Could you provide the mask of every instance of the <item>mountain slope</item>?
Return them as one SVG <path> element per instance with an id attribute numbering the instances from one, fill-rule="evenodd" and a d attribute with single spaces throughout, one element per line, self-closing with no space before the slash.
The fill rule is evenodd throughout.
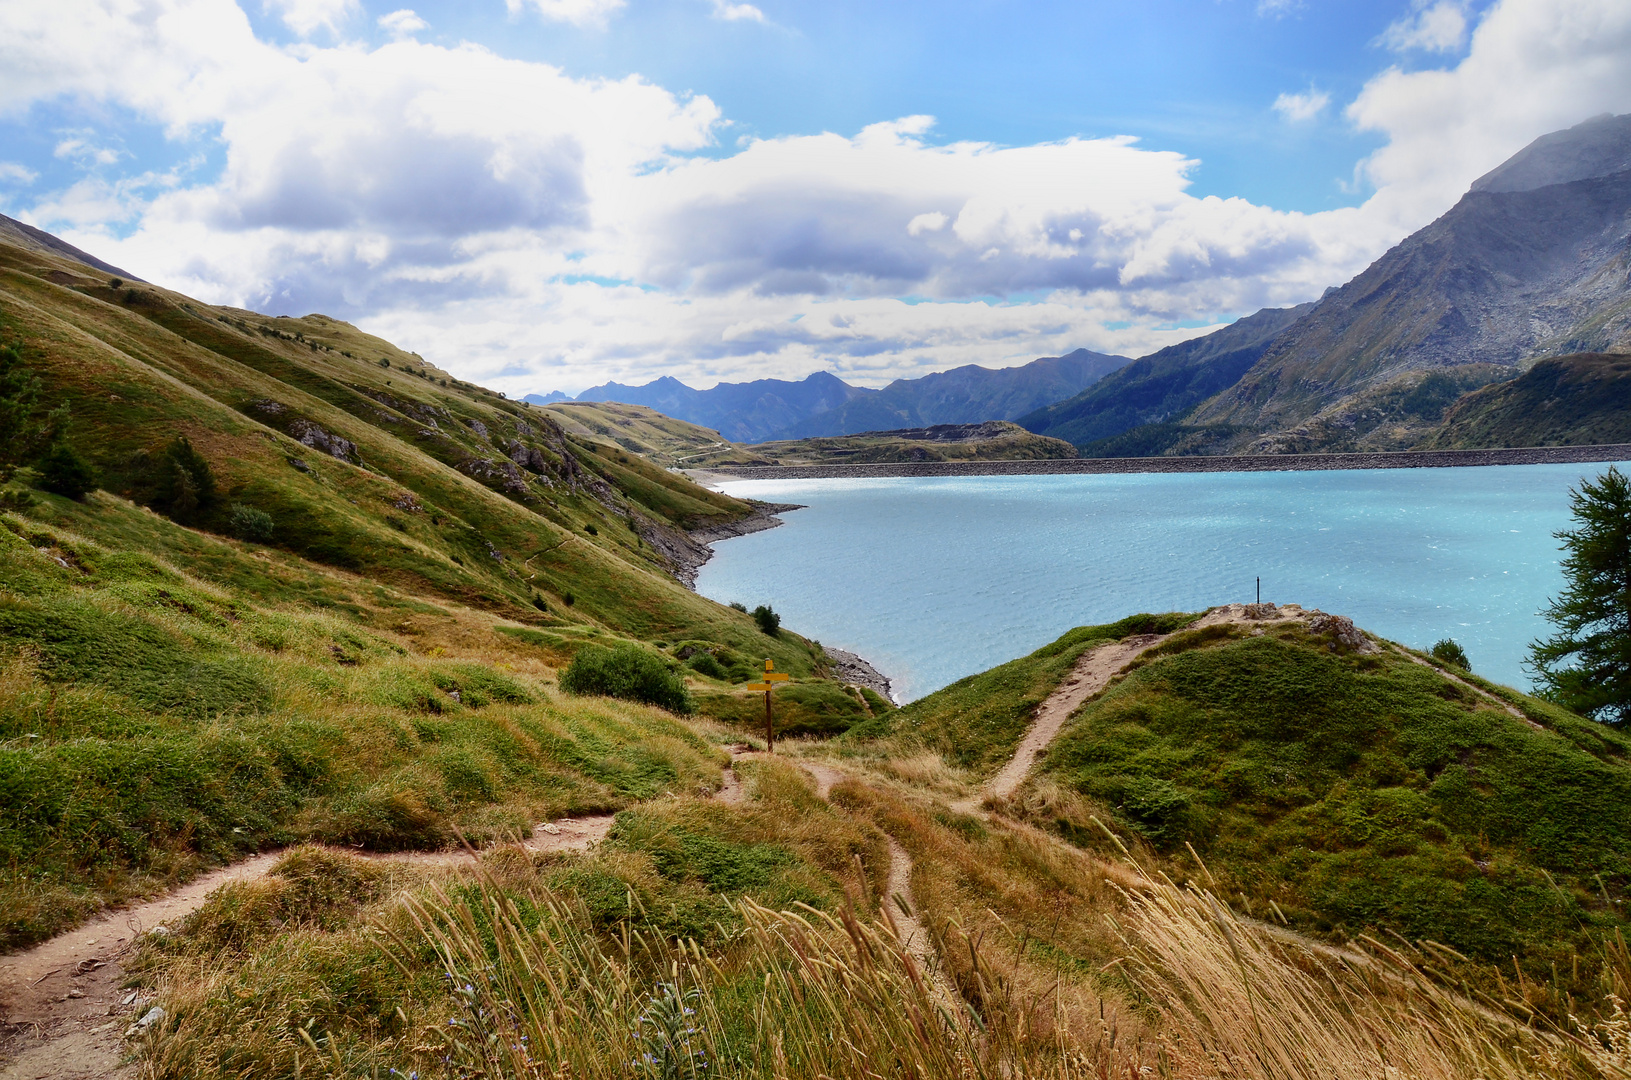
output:
<path id="1" fill-rule="evenodd" d="M 610 383 L 584 391 L 576 400 L 644 405 L 676 419 L 717 430 L 730 442 L 745 443 L 1012 419 L 1039 406 L 1073 394 L 1130 361 L 1081 349 L 1062 357 L 1042 358 L 1018 367 L 992 370 L 974 364 L 912 380 L 897 380 L 881 391 L 851 386 L 828 372 L 816 373 L 799 382 L 771 379 L 742 383 L 723 383 L 702 392 L 667 376 L 639 387 Z"/>
<path id="2" fill-rule="evenodd" d="M 52 245 L 0 242 L 0 339 L 41 387 L 32 415 L 69 405 L 68 441 L 94 465 L 100 486 L 80 501 L 41 493 L 27 459 L 0 472 L 0 948 L 50 932 L 107 902 L 151 891 L 215 861 L 304 838 L 381 848 L 440 846 L 454 835 L 503 836 L 565 809 L 610 808 L 717 777 L 717 752 L 674 719 L 647 707 L 562 696 L 552 676 L 587 644 L 638 647 L 697 686 L 725 696 L 767 657 L 808 696 L 826 691 L 860 717 L 867 707 L 825 679 L 821 650 L 789 630 L 767 636 L 749 615 L 691 593 L 673 575 L 697 550 L 684 529 L 729 526 L 755 507 L 693 484 L 589 430 L 567 430 L 544 411 L 458 380 L 423 359 L 321 314 L 292 320 L 203 304 L 163 288 L 120 282 Z M 180 487 L 180 438 L 196 457 Z"/>
<path id="3" fill-rule="evenodd" d="M 1481 389 L 1460 399 L 1445 417 L 1441 427 L 1426 445 L 1434 449 L 1626 443 L 1631 441 L 1631 354 L 1602 354 L 1586 353 L 1542 360 L 1518 378 Z"/>
<path id="4" fill-rule="evenodd" d="M 1278 337 L 1240 381 L 1195 411 L 1194 424 L 1235 424 L 1256 431 L 1291 426 L 1348 395 L 1411 370 L 1483 362 L 1518 369 L 1535 359 L 1556 354 L 1631 348 L 1631 172 L 1625 168 L 1631 143 L 1631 116 L 1604 118 L 1542 138 L 1477 183 L 1450 211 L 1394 248 Z"/>
<path id="5" fill-rule="evenodd" d="M 1272 338 L 1313 309 L 1312 303 L 1286 309 L 1265 309 L 1203 337 L 1173 345 L 1124 366 L 1078 394 L 1019 417 L 1018 422 L 1032 432 L 1062 439 L 1081 447 L 1119 435 L 1141 425 L 1171 422 L 1219 391 L 1233 384 L 1264 352 Z"/>
<path id="6" fill-rule="evenodd" d="M 667 416 L 718 431 L 731 442 L 748 443 L 763 441 L 811 417 L 837 408 L 854 399 L 878 392 L 851 386 L 829 372 L 817 372 L 800 381 L 767 379 L 744 383 L 721 383 L 706 391 L 696 390 L 667 375 L 637 388 L 613 382 L 585 390 L 576 400 L 594 402 L 616 402 L 647 406 Z"/>
<path id="7" fill-rule="evenodd" d="M 1021 366 L 996 370 L 970 365 L 910 380 L 897 380 L 878 392 L 861 397 L 795 425 L 777 437 L 790 439 L 844 435 L 908 428 L 1012 420 L 1043 405 L 1068 397 L 1131 362 L 1128 358 L 1079 349 L 1064 356 L 1041 358 Z"/>
<path id="8" fill-rule="evenodd" d="M 1631 864 L 1631 743 L 1621 732 L 1453 669 L 1443 670 L 1364 634 L 1344 619 L 1269 605 L 1243 620 L 1173 633 L 1077 710 L 1005 808 L 1086 848 L 1108 852 L 1106 823 L 1136 837 L 1146 857 L 1175 879 L 1193 879 L 1266 918 L 1338 940 L 1395 934 L 1446 943 L 1490 972 L 1515 961 L 1543 982 L 1624 928 L 1622 869 Z M 1107 641 L 1178 630 L 1191 616 L 1138 616 L 1115 626 L 1075 629 L 1045 649 L 911 702 L 876 747 L 930 745 L 950 760 L 988 774 L 1017 749 L 1040 701 L 1069 678 L 1078 655 Z M 1590 980 L 1564 975 L 1554 986 L 1584 994 Z"/>

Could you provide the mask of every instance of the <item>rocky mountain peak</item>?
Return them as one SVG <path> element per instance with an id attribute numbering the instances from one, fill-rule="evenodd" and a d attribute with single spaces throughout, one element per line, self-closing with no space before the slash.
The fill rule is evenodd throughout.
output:
<path id="1" fill-rule="evenodd" d="M 1505 162 L 1473 183 L 1470 191 L 1491 193 L 1529 191 L 1552 185 L 1608 176 L 1631 169 L 1631 114 L 1616 116 L 1605 113 L 1569 128 L 1541 136 Z"/>

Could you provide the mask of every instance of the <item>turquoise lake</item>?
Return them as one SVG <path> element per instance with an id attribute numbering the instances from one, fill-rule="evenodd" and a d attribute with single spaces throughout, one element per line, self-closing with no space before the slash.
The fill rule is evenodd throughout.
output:
<path id="1" fill-rule="evenodd" d="M 1261 575 L 1263 599 L 1346 615 L 1374 633 L 1421 649 L 1450 636 L 1465 647 L 1477 674 L 1527 690 L 1523 665 L 1528 643 L 1549 630 L 1537 613 L 1562 586 L 1556 530 L 1569 526 L 1568 489 L 1608 469 L 1605 464 L 1354 471 L 733 481 L 721 488 L 734 495 L 807 506 L 784 515 L 782 527 L 718 543 L 696 582 L 701 593 L 722 602 L 770 603 L 789 629 L 862 655 L 892 679 L 897 699 L 912 700 L 962 677 L 1025 654 L 1074 626 L 1108 622 L 1138 611 L 1194 610 L 1254 598 L 1254 580 Z"/>

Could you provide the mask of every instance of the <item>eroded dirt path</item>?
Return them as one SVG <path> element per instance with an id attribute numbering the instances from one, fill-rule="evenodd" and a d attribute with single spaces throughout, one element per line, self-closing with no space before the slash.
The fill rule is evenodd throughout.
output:
<path id="1" fill-rule="evenodd" d="M 1014 755 L 981 789 L 981 799 L 1008 797 L 1019 787 L 1038 757 L 1044 753 L 1073 712 L 1090 697 L 1102 691 L 1111 679 L 1146 650 L 1165 640 L 1163 635 L 1139 635 L 1093 649 L 1082 655 L 1068 676 L 1037 709 L 1033 723 L 1022 738 Z"/>
<path id="2" fill-rule="evenodd" d="M 0 957 L 0 1080 L 125 1080 L 136 1075 L 135 1065 L 120 1066 L 123 1034 L 150 1002 L 124 988 L 124 959 L 140 934 L 174 926 L 217 889 L 232 882 L 251 882 L 263 878 L 285 852 L 266 852 L 204 875 L 160 897 L 110 912 L 23 952 Z M 537 852 L 581 851 L 602 840 L 612 826 L 613 814 L 566 818 L 538 825 L 522 846 Z M 366 859 L 435 867 L 467 864 L 474 858 L 468 850 L 389 853 L 345 852 Z"/>

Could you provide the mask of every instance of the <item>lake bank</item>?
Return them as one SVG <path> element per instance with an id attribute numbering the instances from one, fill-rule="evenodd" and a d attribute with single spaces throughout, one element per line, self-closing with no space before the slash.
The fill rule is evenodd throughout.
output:
<path id="1" fill-rule="evenodd" d="M 728 466 L 705 470 L 683 470 L 698 482 L 710 487 L 734 480 L 793 480 L 901 477 L 999 476 L 1102 474 L 1259 472 L 1448 468 L 1554 464 L 1603 463 L 1631 460 L 1631 444 L 1372 453 L 1055 459 L 946 462 L 910 462 L 793 466 Z"/>

